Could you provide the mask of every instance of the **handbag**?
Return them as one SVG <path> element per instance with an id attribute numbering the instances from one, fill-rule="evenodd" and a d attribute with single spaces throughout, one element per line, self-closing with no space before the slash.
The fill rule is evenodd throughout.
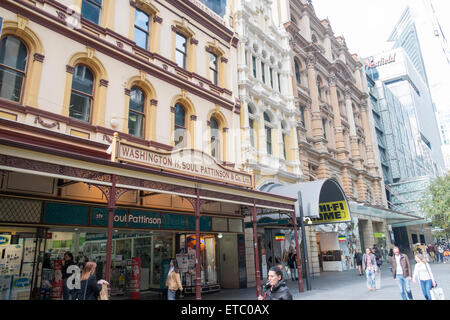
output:
<path id="1" fill-rule="evenodd" d="M 108 289 L 108 285 L 105 283 L 103 283 L 102 286 L 102 288 L 99 294 L 98 300 L 109 300 Z"/>
<path id="2" fill-rule="evenodd" d="M 85 300 L 86 298 L 86 294 L 88 283 L 86 279 L 86 284 L 84 292 L 83 299 L 80 299 L 79 292 L 77 298 L 74 300 Z"/>
<path id="3" fill-rule="evenodd" d="M 445 298 L 444 293 L 442 288 L 435 287 L 430 290 L 430 293 L 432 300 L 445 300 Z"/>

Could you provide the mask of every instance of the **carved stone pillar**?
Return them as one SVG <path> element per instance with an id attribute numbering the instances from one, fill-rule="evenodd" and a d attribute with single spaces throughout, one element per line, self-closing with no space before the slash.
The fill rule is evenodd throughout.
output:
<path id="1" fill-rule="evenodd" d="M 317 75 L 315 69 L 316 62 L 316 58 L 313 54 L 309 54 L 307 58 L 308 82 L 311 101 L 311 114 L 312 122 L 311 120 L 312 129 L 312 133 L 315 143 L 314 147 L 319 150 L 321 150 L 323 146 L 323 142 L 321 142 L 323 138 L 322 118 L 321 117 L 319 102 L 319 94 L 316 82 Z"/>
<path id="2" fill-rule="evenodd" d="M 345 93 L 345 98 L 347 113 L 348 120 L 350 128 L 350 140 L 351 154 L 353 161 L 354 166 L 358 169 L 362 169 L 362 164 L 360 152 L 359 150 L 358 139 L 356 132 L 356 128 L 354 118 L 352 105 L 351 98 L 351 90 L 348 88 L 346 88 Z"/>
<path id="3" fill-rule="evenodd" d="M 333 109 L 334 117 L 335 137 L 337 153 L 338 153 L 338 159 L 343 160 L 347 158 L 345 151 L 345 144 L 341 119 L 339 104 L 337 93 L 336 84 L 336 76 L 332 73 L 329 79 L 330 91 L 331 104 Z"/>

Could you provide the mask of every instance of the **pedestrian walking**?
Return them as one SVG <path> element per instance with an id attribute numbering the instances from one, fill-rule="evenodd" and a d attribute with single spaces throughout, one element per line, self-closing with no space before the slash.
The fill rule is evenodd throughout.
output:
<path id="1" fill-rule="evenodd" d="M 76 300 L 98 300 L 99 294 L 102 289 L 102 285 L 105 284 L 109 285 L 109 283 L 102 279 L 97 281 L 95 274 L 97 264 L 94 262 L 87 262 L 82 272 L 80 286 Z"/>
<path id="2" fill-rule="evenodd" d="M 443 263 L 444 261 L 444 247 L 443 245 L 439 245 L 438 250 L 440 262 Z"/>
<path id="3" fill-rule="evenodd" d="M 62 290 L 63 300 L 70 300 L 70 296 L 73 295 L 73 290 L 68 288 L 67 281 L 71 274 L 68 273 L 67 270 L 71 265 L 75 265 L 74 259 L 72 253 L 68 251 L 64 253 L 64 263 L 61 269 L 62 275 Z"/>
<path id="4" fill-rule="evenodd" d="M 375 274 L 377 268 L 375 255 L 372 253 L 370 248 L 366 248 L 366 252 L 363 256 L 362 262 L 364 271 L 366 272 L 367 284 L 369 291 L 376 291 Z"/>
<path id="5" fill-rule="evenodd" d="M 271 267 L 268 273 L 268 280 L 264 287 L 264 293 L 258 297 L 258 300 L 291 300 L 293 299 L 288 287 L 283 279 L 282 272 L 279 267 Z"/>
<path id="6" fill-rule="evenodd" d="M 432 300 L 430 290 L 434 287 L 436 287 L 436 282 L 434 278 L 433 274 L 429 265 L 422 254 L 416 254 L 415 256 L 416 264 L 414 268 L 413 279 L 413 283 L 416 284 L 419 280 L 423 294 L 426 300 Z"/>
<path id="7" fill-rule="evenodd" d="M 435 257 L 435 249 L 433 244 L 431 242 L 428 246 L 429 253 L 431 257 L 431 261 L 434 262 L 436 262 Z"/>
<path id="8" fill-rule="evenodd" d="M 362 276 L 364 274 L 362 266 L 362 261 L 363 256 L 361 252 L 357 251 L 355 253 L 355 260 L 356 264 L 358 267 L 359 275 Z"/>
<path id="9" fill-rule="evenodd" d="M 296 258 L 297 260 L 297 254 L 295 253 L 293 248 L 291 248 L 289 253 L 288 256 L 288 267 L 290 268 L 291 278 L 294 282 L 294 280 L 298 280 L 297 263 Z"/>
<path id="10" fill-rule="evenodd" d="M 404 300 L 413 300 L 411 289 L 412 272 L 410 262 L 408 257 L 406 254 L 400 253 L 399 247 L 394 247 L 393 251 L 394 255 L 391 261 L 392 267 L 393 278 L 397 283 L 399 287 L 401 296 Z"/>
<path id="11" fill-rule="evenodd" d="M 444 263 L 447 263 L 449 259 L 450 255 L 450 251 L 448 247 L 445 249 L 443 256 L 444 254 Z"/>
<path id="12" fill-rule="evenodd" d="M 170 262 L 170 268 L 166 279 L 166 283 L 165 283 L 168 288 L 168 300 L 176 300 L 176 293 L 178 290 L 182 291 L 183 289 L 181 282 L 181 279 L 177 261 L 176 259 L 172 259 Z"/>

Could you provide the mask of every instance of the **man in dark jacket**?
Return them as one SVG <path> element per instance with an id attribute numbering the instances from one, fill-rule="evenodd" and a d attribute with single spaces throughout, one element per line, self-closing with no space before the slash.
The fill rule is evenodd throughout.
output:
<path id="1" fill-rule="evenodd" d="M 268 276 L 268 280 L 264 287 L 264 291 L 263 296 L 259 296 L 257 300 L 293 300 L 292 296 L 285 282 L 282 278 L 282 271 L 277 267 L 272 267 L 269 271 Z"/>
<path id="2" fill-rule="evenodd" d="M 392 267 L 393 278 L 397 281 L 400 291 L 401 297 L 402 295 L 403 300 L 409 300 L 407 299 L 413 300 L 411 289 L 412 271 L 409 259 L 407 255 L 400 253 L 399 247 L 394 247 L 393 252 L 394 254 L 391 261 Z"/>

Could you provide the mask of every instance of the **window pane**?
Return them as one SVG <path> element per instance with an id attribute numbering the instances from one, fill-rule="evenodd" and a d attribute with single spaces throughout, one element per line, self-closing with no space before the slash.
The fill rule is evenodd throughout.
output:
<path id="1" fill-rule="evenodd" d="M 142 11 L 138 9 L 136 9 L 135 14 L 135 26 L 137 26 L 146 31 L 150 30 L 149 29 L 149 16 L 145 13 Z"/>
<path id="2" fill-rule="evenodd" d="M 186 53 L 186 37 L 183 36 L 177 33 L 176 36 L 176 49 L 184 53 Z"/>
<path id="3" fill-rule="evenodd" d="M 262 82 L 265 83 L 265 65 L 262 61 L 261 66 L 262 78 Z"/>
<path id="4" fill-rule="evenodd" d="M 186 146 L 186 141 L 185 134 L 186 130 L 184 129 L 177 128 L 174 133 L 175 138 L 174 136 L 175 146 L 177 148 L 182 148 Z"/>
<path id="5" fill-rule="evenodd" d="M 183 107 L 181 105 L 177 104 L 176 103 L 175 110 L 175 124 L 176 126 L 185 128 L 185 111 Z"/>
<path id="6" fill-rule="evenodd" d="M 142 137 L 143 129 L 143 115 L 135 113 L 130 110 L 129 115 L 129 124 L 128 122 L 129 130 L 129 134 L 140 137 Z"/>
<path id="7" fill-rule="evenodd" d="M 267 148 L 267 152 L 268 154 L 272 154 L 272 145 L 271 128 L 269 127 L 265 127 L 266 131 L 266 138 Z"/>
<path id="8" fill-rule="evenodd" d="M 72 84 L 72 88 L 78 91 L 80 91 L 89 95 L 92 95 L 93 89 L 94 78 L 93 74 L 89 68 L 83 65 L 77 65 L 75 68 Z"/>
<path id="9" fill-rule="evenodd" d="M 211 134 L 210 132 L 211 138 L 211 155 L 216 158 L 218 159 L 219 157 L 219 137 L 220 139 L 219 132 L 219 126 L 217 120 L 214 118 L 210 118 L 210 122 Z"/>
<path id="10" fill-rule="evenodd" d="M 268 122 L 271 122 L 269 115 L 265 112 L 264 113 L 264 120 Z"/>
<path id="11" fill-rule="evenodd" d="M 20 102 L 21 90 L 24 76 L 20 73 L 0 66 L 0 97 L 17 102 Z"/>
<path id="12" fill-rule="evenodd" d="M 101 2 L 100 0 L 91 0 L 94 2 L 100 5 L 100 6 L 98 6 L 87 0 L 83 0 L 82 7 L 82 17 L 96 24 L 99 24 L 99 20 L 101 7 Z"/>
<path id="13" fill-rule="evenodd" d="M 176 51 L 176 62 L 179 67 L 183 68 L 187 67 L 185 65 L 185 55 L 182 53 L 178 51 Z"/>
<path id="14" fill-rule="evenodd" d="M 146 33 L 141 30 L 137 28 L 134 28 L 134 39 L 137 45 L 138 46 L 145 49 L 149 49 L 147 47 L 147 33 Z"/>
<path id="15" fill-rule="evenodd" d="M 91 98 L 87 96 L 79 94 L 75 92 L 72 92 L 70 103 L 69 116 L 73 118 L 88 122 L 90 121 L 90 114 Z"/>
<path id="16" fill-rule="evenodd" d="M 145 99 L 145 95 L 142 90 L 136 87 L 131 88 L 130 99 L 130 109 L 133 110 L 143 113 L 144 111 Z"/>
<path id="17" fill-rule="evenodd" d="M 254 121 L 253 119 L 249 119 L 250 134 L 250 138 L 251 146 L 254 147 Z"/>
<path id="18" fill-rule="evenodd" d="M 0 49 L 0 64 L 3 64 L 18 70 L 25 71 L 27 59 L 28 52 L 26 46 L 19 39 L 12 36 L 7 36 L 2 39 Z"/>
<path id="19" fill-rule="evenodd" d="M 298 83 L 301 83 L 300 68 L 298 63 L 295 59 L 295 67 L 296 79 Z"/>

